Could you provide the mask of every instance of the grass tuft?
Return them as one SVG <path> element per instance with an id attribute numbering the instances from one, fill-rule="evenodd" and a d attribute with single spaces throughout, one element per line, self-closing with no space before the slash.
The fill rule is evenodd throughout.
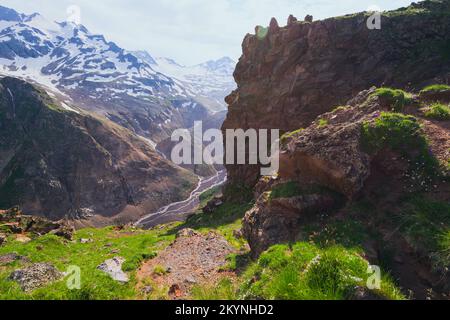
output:
<path id="1" fill-rule="evenodd" d="M 425 113 L 425 117 L 437 120 L 441 120 L 443 121 L 450 120 L 450 106 L 439 103 L 435 103 L 430 106 L 430 107 L 426 109 Z"/>
<path id="2" fill-rule="evenodd" d="M 396 112 L 401 112 L 404 108 L 408 104 L 412 103 L 412 96 L 411 94 L 399 89 L 395 89 L 383 87 L 378 89 L 370 96 L 377 96 L 385 100 L 392 106 L 392 110 Z"/>

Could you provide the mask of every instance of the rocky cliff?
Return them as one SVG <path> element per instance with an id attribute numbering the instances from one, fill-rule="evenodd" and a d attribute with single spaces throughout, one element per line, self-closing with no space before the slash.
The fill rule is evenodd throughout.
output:
<path id="1" fill-rule="evenodd" d="M 158 208 L 165 204 L 185 198 L 198 180 L 190 173 L 170 163 L 161 157 L 146 141 L 127 130 L 107 120 L 96 117 L 50 98 L 44 91 L 25 82 L 12 78 L 2 78 L 0 82 L 0 207 L 7 208 L 18 205 L 28 214 L 43 215 L 52 219 L 68 218 L 86 218 L 96 223 L 111 222 L 111 218 L 121 221 L 127 221 L 144 213 Z"/>
<path id="2" fill-rule="evenodd" d="M 392 86 L 400 88 L 417 89 L 429 84 L 450 81 L 450 1 L 424 1 L 396 11 L 382 13 L 381 30 L 369 30 L 366 23 L 369 13 L 361 13 L 319 21 L 311 22 L 311 17 L 303 22 L 290 17 L 287 27 L 280 27 L 274 18 L 268 28 L 257 27 L 254 35 L 248 34 L 243 41 L 243 52 L 234 74 L 238 87 L 227 99 L 230 109 L 222 129 L 274 128 L 286 132 L 308 127 L 316 117 L 342 104 L 361 91 L 374 86 Z M 228 166 L 229 179 L 232 184 L 244 184 L 251 187 L 258 181 L 259 168 L 255 166 Z"/>

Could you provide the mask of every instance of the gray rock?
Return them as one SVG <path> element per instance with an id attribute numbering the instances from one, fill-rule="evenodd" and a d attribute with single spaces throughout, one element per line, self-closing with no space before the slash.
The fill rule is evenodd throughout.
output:
<path id="1" fill-rule="evenodd" d="M 24 269 L 14 271 L 9 278 L 10 280 L 15 281 L 19 284 L 23 291 L 28 292 L 32 291 L 36 289 L 44 286 L 49 283 L 56 281 L 62 278 L 63 274 L 57 270 L 54 266 L 48 263 L 36 263 L 29 267 Z"/>
<path id="2" fill-rule="evenodd" d="M 84 244 L 91 243 L 94 241 L 91 239 L 82 239 L 84 238 L 80 239 L 80 243 Z"/>
<path id="3" fill-rule="evenodd" d="M 129 282 L 129 276 L 122 270 L 122 266 L 125 261 L 125 259 L 121 257 L 115 257 L 115 258 L 107 260 L 96 268 L 110 275 L 112 279 L 121 283 L 125 283 Z"/>

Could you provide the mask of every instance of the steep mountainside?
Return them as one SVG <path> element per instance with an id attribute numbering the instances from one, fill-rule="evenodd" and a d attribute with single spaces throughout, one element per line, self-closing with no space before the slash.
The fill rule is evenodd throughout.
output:
<path id="1" fill-rule="evenodd" d="M 208 103 L 212 98 L 204 97 L 198 100 L 201 83 L 194 88 L 161 73 L 148 60 L 127 51 L 108 41 L 101 35 L 92 34 L 83 26 L 68 22 L 57 23 L 48 21 L 39 14 L 25 15 L 0 6 L 0 73 L 33 81 L 65 96 L 67 101 L 71 101 L 83 108 L 101 114 L 139 134 L 158 141 L 167 137 L 173 128 L 192 126 L 193 121 L 206 118 L 210 114 L 202 102 Z M 216 95 L 210 87 L 207 94 Z M 229 74 L 226 81 L 232 81 Z"/>
<path id="2" fill-rule="evenodd" d="M 52 99 L 43 91 L 25 82 L 11 78 L 3 78 L 0 82 L 0 207 L 7 208 L 19 204 L 27 214 L 43 215 L 57 220 L 64 217 L 77 218 L 89 218 L 93 221 L 101 222 L 103 217 L 127 221 L 149 211 L 155 210 L 166 204 L 186 198 L 197 182 L 193 175 L 163 159 L 146 141 L 127 130 L 109 121 L 91 115 Z"/>
<path id="3" fill-rule="evenodd" d="M 345 102 L 361 91 L 374 86 L 390 86 L 415 89 L 434 83 L 448 83 L 450 79 L 450 1 L 426 1 L 395 11 L 383 13 L 381 30 L 369 30 L 365 24 L 369 13 L 362 13 L 314 22 L 302 22 L 290 17 L 287 27 L 280 27 L 274 18 L 267 29 L 257 26 L 255 35 L 246 35 L 243 44 L 243 52 L 234 75 L 239 88 L 226 98 L 230 108 L 223 129 L 274 128 L 287 132 L 306 127 L 319 115 Z M 258 167 L 243 166 L 227 166 L 231 183 L 242 183 L 251 187 L 257 182 L 259 171 Z"/>

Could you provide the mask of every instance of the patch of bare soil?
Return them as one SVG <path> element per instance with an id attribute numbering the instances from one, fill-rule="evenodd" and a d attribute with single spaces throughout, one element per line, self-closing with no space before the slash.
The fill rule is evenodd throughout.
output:
<path id="1" fill-rule="evenodd" d="M 171 299 L 188 299 L 193 286 L 198 285 L 215 283 L 224 276 L 220 269 L 226 265 L 228 256 L 236 251 L 222 236 L 216 233 L 212 232 L 206 235 L 200 234 L 190 229 L 185 229 L 180 231 L 175 241 L 165 250 L 160 253 L 156 258 L 145 263 L 140 269 L 137 274 L 138 284 L 138 288 L 146 288 L 145 284 L 149 280 L 157 287 L 166 289 Z"/>
<path id="2" fill-rule="evenodd" d="M 423 129 L 429 141 L 429 143 L 433 153 L 440 162 L 446 164 L 450 159 L 450 121 L 441 121 L 423 120 Z"/>

